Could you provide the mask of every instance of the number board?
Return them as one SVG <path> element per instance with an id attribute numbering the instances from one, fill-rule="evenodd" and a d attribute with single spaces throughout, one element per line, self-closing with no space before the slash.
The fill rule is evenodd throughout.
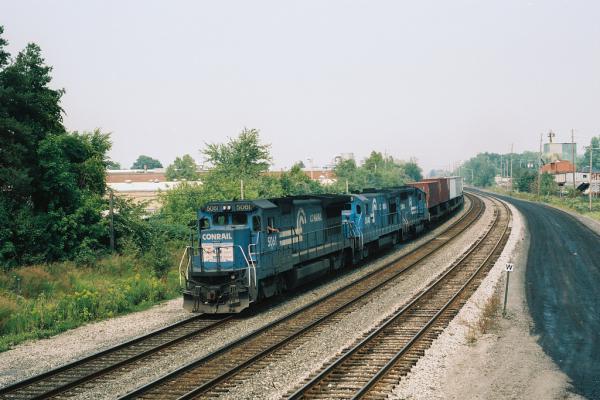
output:
<path id="1" fill-rule="evenodd" d="M 205 208 L 206 212 L 219 212 L 221 208 L 221 206 L 219 205 L 207 205 Z"/>
<path id="2" fill-rule="evenodd" d="M 243 212 L 252 211 L 254 208 L 253 204 L 249 203 L 244 203 L 240 204 L 235 204 L 234 207 L 234 211 L 239 212 Z"/>

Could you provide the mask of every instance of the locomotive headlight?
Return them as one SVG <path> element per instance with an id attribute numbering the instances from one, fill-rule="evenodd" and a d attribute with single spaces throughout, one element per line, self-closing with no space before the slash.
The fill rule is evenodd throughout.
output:
<path id="1" fill-rule="evenodd" d="M 234 280 L 235 278 L 235 274 L 231 274 L 230 278 L 232 279 L 230 280 Z"/>

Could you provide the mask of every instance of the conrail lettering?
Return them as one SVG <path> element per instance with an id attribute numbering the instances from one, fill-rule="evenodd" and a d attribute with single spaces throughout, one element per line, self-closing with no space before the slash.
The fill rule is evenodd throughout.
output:
<path id="1" fill-rule="evenodd" d="M 202 240 L 232 240 L 232 236 L 231 233 L 206 233 L 202 234 Z"/>

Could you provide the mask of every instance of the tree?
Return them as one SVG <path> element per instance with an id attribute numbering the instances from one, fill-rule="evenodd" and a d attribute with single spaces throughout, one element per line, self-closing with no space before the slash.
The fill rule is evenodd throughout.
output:
<path id="1" fill-rule="evenodd" d="M 595 172 L 600 169 L 600 136 L 596 136 L 591 138 L 590 147 L 594 148 L 592 156 L 592 168 Z M 582 162 L 582 170 L 586 171 L 589 170 L 590 148 L 586 147 Z"/>
<path id="2" fill-rule="evenodd" d="M 553 175 L 550 174 L 546 172 L 542 174 L 541 175 L 540 194 L 545 195 L 549 195 L 556 194 L 557 190 L 558 190 L 558 186 L 554 179 Z"/>
<path id="3" fill-rule="evenodd" d="M 498 171 L 497 166 L 498 162 L 500 159 L 500 155 L 493 153 L 480 153 L 463 164 L 462 170 L 466 175 L 468 179 L 467 180 L 470 184 L 481 187 L 486 187 L 494 185 L 494 179 Z"/>
<path id="4" fill-rule="evenodd" d="M 260 144 L 259 131 L 255 129 L 247 129 L 245 127 L 236 139 L 230 139 L 228 143 L 216 144 L 207 144 L 203 153 L 206 157 L 207 161 L 213 165 L 215 172 L 240 179 L 247 179 L 253 177 L 257 177 L 262 173 L 267 171 L 272 160 L 270 153 L 270 144 Z"/>
<path id="5" fill-rule="evenodd" d="M 121 168 L 121 166 L 119 162 L 108 160 L 106 163 L 106 168 L 109 170 L 120 170 Z"/>
<path id="6" fill-rule="evenodd" d="M 312 194 L 323 193 L 323 188 L 319 183 L 309 178 L 303 171 L 300 163 L 296 163 L 292 167 L 289 172 L 284 172 L 280 178 L 280 184 L 284 195 L 288 196 L 289 195 Z"/>
<path id="7" fill-rule="evenodd" d="M 70 258 L 82 260 L 103 246 L 107 241 L 107 230 L 100 211 L 106 208 L 106 201 L 103 197 L 105 189 L 105 171 L 110 144 L 109 135 L 97 131 L 90 133 L 68 133 L 62 123 L 62 112 L 60 101 L 64 91 L 50 88 L 52 68 L 45 64 L 39 46 L 29 43 L 12 62 L 3 48 L 7 42 L 0 38 L 0 265 L 9 266 L 19 264 Z"/>
<path id="8" fill-rule="evenodd" d="M 169 165 L 166 170 L 166 176 L 167 180 L 171 181 L 176 180 L 182 180 L 195 181 L 199 178 L 198 174 L 196 170 L 196 164 L 194 159 L 188 154 L 187 154 L 182 157 L 177 157 L 173 164 Z"/>
<path id="9" fill-rule="evenodd" d="M 354 160 L 342 160 L 335 165 L 334 171 L 338 179 L 337 183 L 333 187 L 336 192 L 345 192 L 346 188 L 346 182 L 348 182 L 348 188 L 350 192 L 358 192 L 365 188 L 380 188 L 398 186 L 404 185 L 410 179 L 405 172 L 404 165 L 395 162 L 392 157 L 385 157 L 381 152 L 372 151 L 370 155 L 365 161 L 361 167 L 357 166 Z M 420 167 L 416 166 L 419 171 Z"/>
<path id="10" fill-rule="evenodd" d="M 416 160 L 411 159 L 410 161 L 403 164 L 403 168 L 405 173 L 410 180 L 415 181 L 421 181 L 423 178 L 422 174 L 422 170 L 417 163 Z"/>
<path id="11" fill-rule="evenodd" d="M 148 169 L 161 168 L 163 167 L 160 161 L 149 156 L 144 155 L 140 155 L 130 168 L 133 169 Z"/>

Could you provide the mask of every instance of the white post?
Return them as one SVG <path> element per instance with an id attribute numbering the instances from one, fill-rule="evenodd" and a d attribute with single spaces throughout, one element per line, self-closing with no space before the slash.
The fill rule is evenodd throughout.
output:
<path id="1" fill-rule="evenodd" d="M 241 200 L 244 200 L 244 183 L 242 179 L 240 182 L 241 196 Z"/>

